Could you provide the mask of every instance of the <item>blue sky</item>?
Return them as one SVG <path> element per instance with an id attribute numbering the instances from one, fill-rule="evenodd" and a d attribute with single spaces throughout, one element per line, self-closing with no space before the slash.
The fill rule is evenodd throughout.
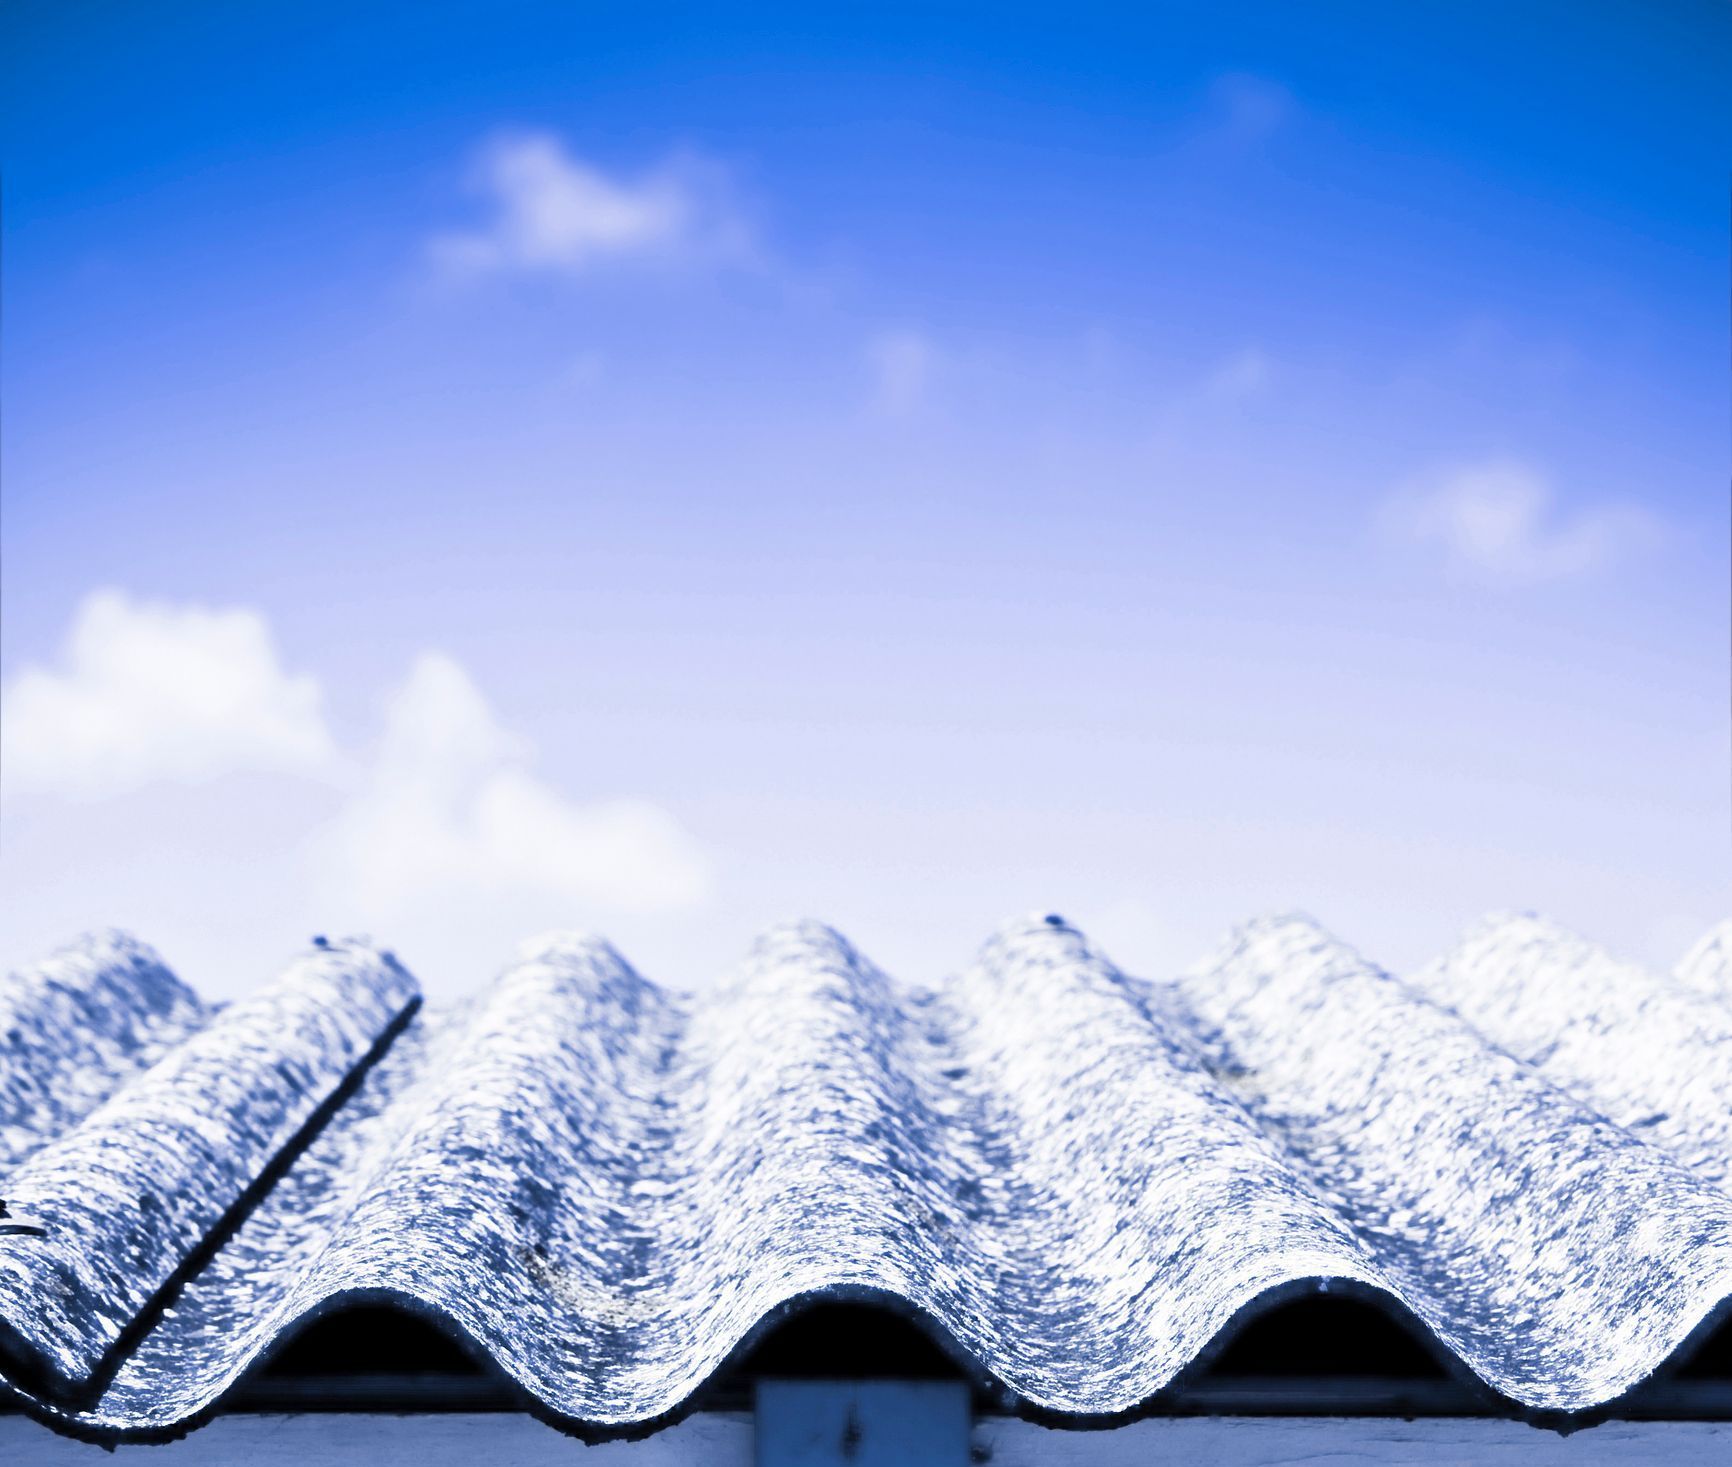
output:
<path id="1" fill-rule="evenodd" d="M 814 914 L 908 977 L 938 977 L 1011 913 L 1061 910 L 1132 969 L 1174 970 L 1254 913 L 1302 907 L 1393 968 L 1425 961 L 1487 910 L 1536 908 L 1636 958 L 1666 964 L 1728 906 L 1727 188 L 1732 20 L 1721 6 L 1309 7 L 990 8 L 665 15 L 558 5 L 21 5 L 6 12 L 0 778 L 0 960 L 22 961 L 95 922 L 130 926 L 209 992 L 244 990 L 315 930 L 371 930 L 442 991 L 472 987 L 535 930 L 594 926 L 665 981 L 708 982 L 771 920 Z"/>

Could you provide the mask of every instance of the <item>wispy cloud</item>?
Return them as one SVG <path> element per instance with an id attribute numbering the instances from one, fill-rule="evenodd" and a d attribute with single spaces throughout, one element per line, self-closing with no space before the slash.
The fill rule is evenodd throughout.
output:
<path id="1" fill-rule="evenodd" d="M 504 902 L 547 900 L 580 911 L 591 906 L 625 913 L 662 912 L 689 906 L 708 894 L 708 864 L 694 842 L 666 811 L 635 799 L 579 805 L 531 773 L 529 748 L 500 724 L 467 673 L 447 655 L 422 654 L 387 704 L 383 735 L 359 793 L 315 843 L 319 881 L 330 903 L 383 930 L 410 930 L 429 914 L 472 913 Z"/>
<path id="2" fill-rule="evenodd" d="M 1250 144 L 1262 141 L 1280 130 L 1296 113 L 1293 96 L 1286 88 L 1265 78 L 1245 73 L 1230 73 L 1218 77 L 1210 88 L 1206 125 L 1211 136 L 1219 140 L 1239 144 Z"/>
<path id="3" fill-rule="evenodd" d="M 870 380 L 870 405 L 875 412 L 888 417 L 904 417 L 916 409 L 927 394 L 937 357 L 933 343 L 925 333 L 908 328 L 898 328 L 877 333 L 868 340 L 865 353 Z"/>
<path id="4" fill-rule="evenodd" d="M 1264 349 L 1254 343 L 1234 351 L 1211 364 L 1154 407 L 1152 440 L 1157 448 L 1168 449 L 1199 432 L 1217 428 L 1226 421 L 1239 419 L 1249 406 L 1265 395 L 1276 375 L 1276 365 Z"/>
<path id="5" fill-rule="evenodd" d="M 319 680 L 283 670 L 269 627 L 257 611 L 150 604 L 104 590 L 80 606 L 59 667 L 25 669 L 5 691 L 1 775 L 5 794 L 95 800 L 166 782 L 205 783 L 243 772 L 309 776 L 327 783 L 340 806 L 323 828 L 307 828 L 306 883 L 318 921 L 414 935 L 447 919 L 486 926 L 491 920 L 569 921 L 592 912 L 628 915 L 674 911 L 700 901 L 709 890 L 709 867 L 703 852 L 666 810 L 638 799 L 575 801 L 532 773 L 532 751 L 500 723 L 466 672 L 447 655 L 424 653 L 386 703 L 382 736 L 371 751 L 343 751 L 327 729 Z M 305 792 L 282 795 L 297 809 Z"/>
<path id="6" fill-rule="evenodd" d="M 510 273 L 582 274 L 607 263 L 631 259 L 671 261 L 742 259 L 750 253 L 751 232 L 727 174 L 720 165 L 691 153 L 673 153 L 637 176 L 614 174 L 570 151 L 563 139 L 550 132 L 525 132 L 499 136 L 479 149 L 470 167 L 469 186 L 482 205 L 482 218 L 471 228 L 437 234 L 428 246 L 435 265 L 449 277 L 464 278 Z"/>
<path id="7" fill-rule="evenodd" d="M 1259 393 L 1269 385 L 1273 372 L 1273 365 L 1267 354 L 1259 347 L 1249 346 L 1220 361 L 1204 376 L 1195 395 L 1198 400 L 1216 403 L 1240 402 Z"/>
<path id="8" fill-rule="evenodd" d="M 1581 577 L 1603 570 L 1622 557 L 1651 543 L 1660 533 L 1660 521 L 1646 509 L 1628 502 L 1607 503 L 1570 511 L 1559 504 L 1549 480 L 1532 466 L 1513 460 L 1496 460 L 1445 471 L 1396 493 L 1380 507 L 1380 524 L 1386 534 L 1439 551 L 1448 570 L 1458 575 L 1510 584 L 1530 584 Z"/>
<path id="9" fill-rule="evenodd" d="M 117 590 L 92 593 L 78 608 L 58 666 L 25 668 L 6 690 L 0 726 L 0 771 L 6 793 L 50 792 L 91 799 L 160 781 L 205 782 L 234 772 L 259 771 L 330 777 L 342 763 L 323 718 L 321 689 L 314 678 L 285 671 L 265 619 L 247 610 L 217 610 L 134 601 Z"/>

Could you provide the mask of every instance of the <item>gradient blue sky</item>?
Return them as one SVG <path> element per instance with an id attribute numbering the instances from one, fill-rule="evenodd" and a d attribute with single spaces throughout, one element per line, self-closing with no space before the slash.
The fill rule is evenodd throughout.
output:
<path id="1" fill-rule="evenodd" d="M 208 992 L 249 988 L 314 930 L 372 929 L 440 991 L 470 988 L 536 928 L 599 927 L 652 977 L 698 985 L 729 967 L 768 921 L 814 914 L 911 979 L 957 967 L 1000 918 L 1034 907 L 1064 912 L 1133 970 L 1189 964 L 1240 918 L 1302 907 L 1392 968 L 1423 962 L 1488 910 L 1533 907 L 1646 962 L 1667 963 L 1732 904 L 1727 305 L 1732 13 L 1719 4 L 1451 6 L 755 9 L 750 18 L 548 4 L 13 4 L 4 13 L 4 427 L 0 961 L 21 962 L 94 922 L 128 925 Z M 282 717 L 204 695 L 244 665 Z M 223 642 L 200 612 L 245 610 L 252 632 Z"/>

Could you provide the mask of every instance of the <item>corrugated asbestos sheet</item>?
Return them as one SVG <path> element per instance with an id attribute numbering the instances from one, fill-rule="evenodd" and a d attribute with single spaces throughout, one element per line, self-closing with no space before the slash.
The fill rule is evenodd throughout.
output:
<path id="1" fill-rule="evenodd" d="M 145 947 L 117 934 L 92 938 L 8 979 L 0 995 L 0 1371 L 34 1409 L 88 1435 L 163 1432 L 209 1408 L 255 1359 L 308 1314 L 358 1292 L 404 1300 L 480 1347 L 552 1414 L 594 1429 L 640 1424 L 676 1410 L 771 1312 L 793 1299 L 841 1292 L 902 1300 L 1032 1407 L 1094 1416 L 1129 1411 L 1166 1385 L 1236 1318 L 1299 1280 L 1344 1280 L 1402 1305 L 1480 1379 L 1528 1409 L 1577 1411 L 1611 1401 L 1655 1371 L 1732 1292 L 1732 924 L 1707 937 L 1675 975 L 1651 975 L 1531 917 L 1492 922 L 1424 972 L 1397 979 L 1301 918 L 1249 925 L 1211 962 L 1172 983 L 1130 980 L 1056 918 L 1004 930 L 966 971 L 932 990 L 898 984 L 817 924 L 770 932 L 732 983 L 696 998 L 655 987 L 600 941 L 546 940 L 464 1007 L 420 1008 L 415 980 L 390 955 L 358 943 L 318 946 L 257 996 L 222 1008 L 203 1005 Z"/>

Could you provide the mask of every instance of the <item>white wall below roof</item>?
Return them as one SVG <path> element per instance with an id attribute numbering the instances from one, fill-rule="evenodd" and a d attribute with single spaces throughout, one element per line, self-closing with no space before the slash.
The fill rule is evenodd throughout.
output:
<path id="1" fill-rule="evenodd" d="M 977 1421 L 972 1444 L 995 1467 L 1126 1467 L 1169 1462 L 1207 1462 L 1217 1467 L 1322 1467 L 1331 1463 L 1466 1463 L 1528 1467 L 1664 1460 L 1671 1467 L 1732 1461 L 1732 1422 L 1613 1422 L 1565 1436 L 1509 1421 L 1479 1419 L 1295 1418 L 1151 1418 L 1117 1429 L 1097 1431 L 1054 1430 L 1006 1417 Z M 225 1416 L 171 1446 L 122 1445 L 118 1455 L 146 1467 L 347 1467 L 351 1464 L 411 1464 L 415 1467 L 470 1467 L 481 1460 L 524 1467 L 580 1462 L 595 1467 L 751 1467 L 755 1439 L 749 1413 L 700 1413 L 647 1439 L 586 1448 L 524 1415 L 509 1413 L 423 1415 L 309 1414 Z M 21 1415 L 0 1415 L 0 1462 L 47 1467 L 100 1467 L 115 1460 L 105 1449 L 64 1439 Z"/>

